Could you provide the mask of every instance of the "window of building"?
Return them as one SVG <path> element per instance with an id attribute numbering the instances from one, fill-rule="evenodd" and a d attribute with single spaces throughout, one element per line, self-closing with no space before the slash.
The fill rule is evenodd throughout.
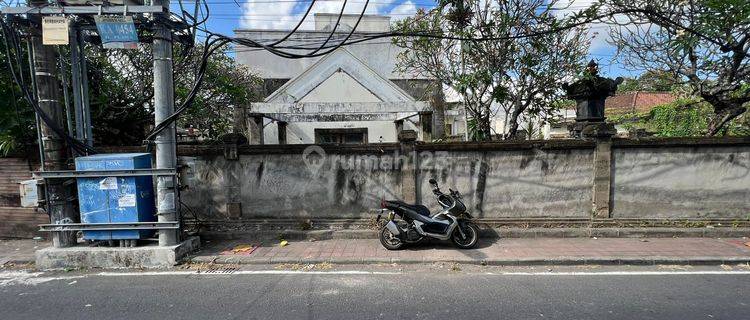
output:
<path id="1" fill-rule="evenodd" d="M 367 128 L 346 128 L 340 129 L 315 129 L 315 140 L 316 144 L 366 144 L 368 140 L 367 137 Z"/>

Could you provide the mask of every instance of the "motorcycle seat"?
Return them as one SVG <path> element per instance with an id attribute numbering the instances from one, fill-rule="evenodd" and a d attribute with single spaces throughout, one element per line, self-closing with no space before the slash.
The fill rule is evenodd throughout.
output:
<path id="1" fill-rule="evenodd" d="M 385 201 L 385 207 L 392 210 L 396 210 L 407 215 L 413 219 L 421 221 L 427 223 L 432 222 L 429 209 L 426 206 L 422 205 L 409 204 L 402 201 L 394 200 L 392 201 Z"/>

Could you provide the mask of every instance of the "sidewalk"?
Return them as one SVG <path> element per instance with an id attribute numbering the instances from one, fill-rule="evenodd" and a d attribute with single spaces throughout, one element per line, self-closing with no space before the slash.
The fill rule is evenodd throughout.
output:
<path id="1" fill-rule="evenodd" d="M 325 262 L 337 264 L 398 263 L 419 263 L 450 262 L 495 265 L 560 265 L 607 264 L 729 264 L 750 262 L 750 239 L 744 238 L 543 238 L 510 238 L 506 239 L 481 239 L 477 248 L 470 250 L 458 250 L 448 243 L 437 242 L 414 245 L 399 251 L 389 251 L 383 248 L 377 239 L 341 239 L 310 241 L 306 240 L 290 241 L 287 246 L 281 247 L 278 240 L 241 240 L 205 242 L 203 248 L 190 256 L 192 262 L 232 264 L 320 263 Z M 0 265 L 34 263 L 34 250 L 52 245 L 51 243 L 31 240 L 0 240 Z M 249 250 L 232 254 L 225 253 L 239 247 L 260 244 L 260 247 L 248 254 Z"/>
<path id="2" fill-rule="evenodd" d="M 35 250 L 46 247 L 51 246 L 51 242 L 32 240 L 0 240 L 0 267 L 11 264 L 20 264 L 33 263 L 35 259 Z"/>
<path id="3" fill-rule="evenodd" d="M 446 243 L 430 243 L 415 245 L 399 251 L 388 251 L 375 239 L 343 239 L 289 242 L 288 246 L 280 247 L 278 241 L 265 242 L 253 253 L 220 254 L 240 245 L 258 245 L 258 241 L 226 241 L 206 243 L 203 249 L 192 257 L 193 262 L 235 264 L 317 263 L 355 264 L 360 263 L 416 263 L 449 262 L 495 265 L 519 265 L 542 264 L 574 265 L 585 264 L 707 264 L 750 263 L 750 240 L 743 238 L 717 239 L 713 238 L 649 238 L 645 239 L 629 238 L 514 238 L 510 239 L 481 239 L 477 248 L 470 250 L 459 250 Z"/>

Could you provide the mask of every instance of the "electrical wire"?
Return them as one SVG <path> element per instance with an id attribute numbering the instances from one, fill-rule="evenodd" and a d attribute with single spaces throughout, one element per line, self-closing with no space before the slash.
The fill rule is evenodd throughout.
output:
<path id="1" fill-rule="evenodd" d="M 312 0 L 311 4 L 308 7 L 306 11 L 295 27 L 288 33 L 283 37 L 277 40 L 270 44 L 268 45 L 273 46 L 274 46 L 279 44 L 285 41 L 295 33 L 296 33 L 299 28 L 303 23 L 308 16 L 312 9 L 315 4 L 316 0 Z"/>
<path id="2" fill-rule="evenodd" d="M 155 127 L 145 140 L 149 144 L 155 136 L 174 122 L 179 115 L 191 106 L 202 84 L 210 55 L 220 48 L 229 43 L 265 50 L 273 54 L 284 58 L 293 59 L 311 58 L 326 55 L 341 47 L 384 38 L 401 37 L 434 39 L 440 40 L 481 41 L 496 41 L 535 37 L 568 30 L 620 14 L 634 14 L 638 13 L 653 16 L 675 25 L 680 25 L 667 17 L 661 16 L 651 8 L 638 8 L 624 9 L 608 12 L 553 28 L 526 33 L 506 36 L 484 37 L 467 37 L 446 35 L 439 31 L 409 32 L 396 30 L 385 32 L 378 32 L 363 34 L 351 39 L 364 14 L 370 1 L 366 0 L 364 7 L 354 26 L 343 39 L 334 44 L 329 44 L 337 30 L 343 15 L 347 1 L 344 1 L 336 23 L 324 41 L 316 48 L 308 46 L 290 45 L 280 45 L 289 39 L 297 31 L 311 11 L 316 0 L 311 0 L 310 5 L 302 18 L 292 30 L 283 37 L 270 43 L 248 38 L 232 37 L 211 31 L 202 26 L 208 19 L 210 14 L 208 0 L 195 0 L 202 1 L 205 8 L 205 13 L 202 20 L 198 21 L 198 17 L 193 17 L 183 9 L 183 16 L 169 14 L 185 24 L 182 29 L 192 28 L 195 33 L 199 30 L 207 34 L 195 83 L 182 105 L 171 115 Z M 51 122 L 38 105 L 31 103 L 43 119 L 46 124 L 67 141 L 73 147 L 77 149 L 90 149 L 86 145 L 59 131 L 58 127 L 50 124 Z M 27 99 L 34 101 L 26 88 L 22 88 Z M 305 53 L 297 53 L 289 50 L 312 50 Z M 687 31 L 700 36 L 695 30 L 683 28 Z M 3 21 L 3 34 L 7 32 L 7 27 Z M 183 0 L 179 0 L 181 9 Z M 18 81 L 14 73 L 14 80 Z"/>
<path id="3" fill-rule="evenodd" d="M 0 27 L 2 31 L 6 52 L 8 65 L 12 78 L 19 86 L 24 96 L 46 126 L 50 128 L 52 132 L 67 143 L 69 147 L 81 154 L 90 154 L 97 153 L 97 150 L 70 136 L 52 120 L 46 112 L 41 108 L 26 84 L 20 80 L 10 59 L 11 55 L 8 39 L 13 40 L 14 50 L 17 57 L 21 52 L 16 33 L 12 33 L 9 27 L 3 19 L 0 19 Z"/>
<path id="4" fill-rule="evenodd" d="M 345 10 L 347 3 L 348 0 L 344 0 L 339 14 L 338 15 L 336 22 L 330 32 L 328 36 L 325 40 L 320 46 L 320 47 L 310 52 L 310 54 L 314 54 L 318 52 L 329 42 L 331 38 L 335 33 L 339 26 Z M 364 6 L 365 10 L 367 6 L 367 2 Z M 351 29 L 353 30 L 357 28 L 356 27 Z M 360 15 L 359 20 L 362 16 Z"/>
<path id="5" fill-rule="evenodd" d="M 155 127 L 144 141 L 150 144 L 153 138 L 175 121 L 180 113 L 189 108 L 202 82 L 205 67 L 209 55 L 215 51 L 217 47 L 210 49 L 208 39 L 214 37 L 223 40 L 221 44 L 231 43 L 252 48 L 261 48 L 273 54 L 284 58 L 293 59 L 311 58 L 326 55 L 346 45 L 351 45 L 382 38 L 403 37 L 413 37 L 446 40 L 477 41 L 493 41 L 517 39 L 540 36 L 572 29 L 619 14 L 641 12 L 643 9 L 629 9 L 605 13 L 559 27 L 527 33 L 506 36 L 474 38 L 470 37 L 451 36 L 439 33 L 393 31 L 377 33 L 369 33 L 351 41 L 351 38 L 365 13 L 369 0 L 366 0 L 364 7 L 354 26 L 342 41 L 335 44 L 328 44 L 339 24 L 344 10 L 343 5 L 336 24 L 324 42 L 312 51 L 307 53 L 294 53 L 287 50 L 304 50 L 313 48 L 294 46 L 278 46 L 282 41 L 265 44 L 253 39 L 232 37 L 213 32 L 205 28 L 195 27 L 209 35 L 207 39 L 198 80 L 183 105 L 170 116 Z M 289 36 L 285 36 L 283 40 L 288 40 Z M 345 5 L 347 0 L 343 0 Z"/>

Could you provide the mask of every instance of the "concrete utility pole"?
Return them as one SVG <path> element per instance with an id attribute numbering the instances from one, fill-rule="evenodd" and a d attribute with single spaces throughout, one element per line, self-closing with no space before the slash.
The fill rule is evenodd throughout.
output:
<path id="1" fill-rule="evenodd" d="M 37 87 L 36 92 L 38 103 L 43 112 L 51 119 L 53 124 L 62 129 L 65 125 L 65 119 L 63 110 L 60 104 L 60 88 L 58 83 L 55 51 L 55 47 L 43 45 L 41 35 L 37 33 L 31 36 L 31 44 L 34 63 L 34 76 Z M 51 223 L 73 223 L 79 220 L 69 199 L 71 195 L 71 189 L 61 179 L 49 179 L 47 183 L 47 191 L 48 207 Z M 50 127 L 43 123 L 40 127 L 41 139 L 39 143 L 43 146 L 44 162 L 44 170 L 67 170 L 67 151 L 64 141 L 54 133 Z M 53 237 L 53 246 L 58 247 L 68 247 L 76 244 L 75 232 L 54 232 Z M 32 6 L 39 7 L 47 5 L 47 0 L 33 0 L 28 3 Z M 35 22 L 41 25 L 41 15 L 29 15 Z"/>
<path id="2" fill-rule="evenodd" d="M 175 112 L 174 111 L 173 67 L 172 60 L 172 35 L 170 29 L 159 21 L 168 17 L 163 14 L 155 14 L 155 34 L 153 44 L 154 65 L 153 69 L 154 79 L 153 83 L 155 108 L 155 124 L 158 125 Z M 168 176 L 157 176 L 157 216 L 159 222 L 167 222 L 176 221 L 175 184 L 174 177 Z M 176 127 L 174 122 L 156 136 L 155 140 L 156 160 L 156 168 L 176 168 Z M 163 229 L 159 231 L 159 246 L 165 246 L 177 245 L 177 230 Z M 169 8 L 169 0 L 155 0 L 153 4 Z"/>

